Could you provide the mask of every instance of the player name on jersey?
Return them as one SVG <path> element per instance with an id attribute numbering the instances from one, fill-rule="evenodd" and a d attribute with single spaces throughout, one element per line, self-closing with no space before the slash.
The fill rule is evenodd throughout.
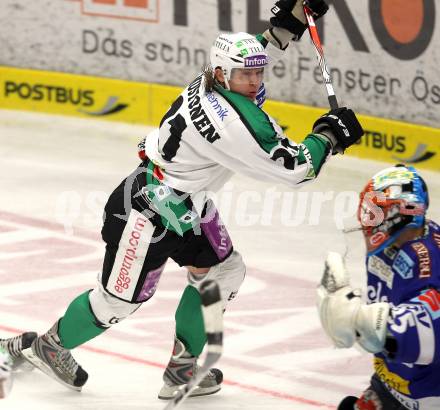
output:
<path id="1" fill-rule="evenodd" d="M 203 138 L 205 138 L 208 142 L 213 143 L 217 140 L 220 139 L 220 135 L 216 131 L 201 104 L 201 100 L 198 91 L 200 87 L 202 79 L 202 75 L 200 75 L 192 82 L 188 88 L 188 107 L 190 111 L 190 116 L 193 123 L 195 127 Z"/>
<path id="2" fill-rule="evenodd" d="M 417 242 L 411 245 L 416 252 L 419 262 L 420 272 L 419 277 L 422 278 L 427 278 L 431 277 L 431 261 L 428 249 L 427 248 L 424 244 L 420 242 Z"/>
<path id="3" fill-rule="evenodd" d="M 433 236 L 433 238 L 439 249 L 440 247 L 440 234 L 434 233 Z"/>

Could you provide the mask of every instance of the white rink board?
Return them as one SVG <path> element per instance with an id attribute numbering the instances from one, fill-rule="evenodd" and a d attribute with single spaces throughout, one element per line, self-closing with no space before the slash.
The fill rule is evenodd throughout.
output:
<path id="1" fill-rule="evenodd" d="M 27 0 L 2 0 L 0 33 L 4 46 L 0 55 L 0 65 L 56 71 L 183 86 L 192 80 L 207 60 L 209 48 L 220 31 L 245 31 L 256 34 L 266 29 L 273 0 L 43 0 L 31 2 Z M 437 127 L 440 120 L 440 83 L 438 77 L 440 31 L 438 27 L 439 12 L 437 0 L 387 2 L 367 0 L 329 0 L 330 9 L 320 30 L 328 63 L 333 72 L 335 90 L 341 106 L 348 105 L 356 112 Z M 289 47 L 284 59 L 275 69 L 271 69 L 266 80 L 272 99 L 324 107 L 328 104 L 312 46 L 306 33 L 301 41 Z M 30 96 L 25 86 L 21 94 Z M 35 90 L 31 97 L 41 98 Z"/>
<path id="2" fill-rule="evenodd" d="M 289 219 L 280 212 L 289 205 L 289 191 L 280 185 L 272 186 L 236 176 L 219 197 L 219 206 L 236 247 L 243 255 L 248 267 L 247 278 L 237 298 L 229 307 L 225 317 L 225 352 L 219 364 L 225 375 L 225 384 L 220 394 L 188 401 L 181 409 L 264 409 L 299 410 L 332 409 L 344 395 L 359 393 L 367 384 L 371 366 L 369 357 L 354 350 L 340 351 L 332 349 L 320 329 L 314 306 L 314 289 L 319 278 L 327 249 L 344 250 L 344 241 L 335 224 L 335 200 L 328 200 L 315 216 L 309 208 L 303 223 L 295 227 L 294 213 Z M 3 176 L 0 210 L 0 338 L 24 330 L 43 332 L 61 315 L 73 297 L 94 286 L 95 277 L 100 268 L 103 246 L 99 238 L 100 216 L 106 195 L 137 165 L 136 148 L 137 139 L 147 131 L 144 127 L 0 110 L 0 171 Z M 78 410 L 162 409 L 164 404 L 155 397 L 161 386 L 161 374 L 170 354 L 174 309 L 185 284 L 185 272 L 170 262 L 162 278 L 156 295 L 131 317 L 101 336 L 75 351 L 75 356 L 91 376 L 82 393 L 71 392 L 37 371 L 17 375 L 11 395 L 0 403 L 0 407 L 9 410 Z M 300 190 L 309 200 L 313 192 L 335 199 L 341 190 L 358 192 L 372 174 L 385 164 L 346 157 L 334 157 L 316 182 Z M 355 284 L 362 284 L 363 245 L 355 233 L 348 257 L 348 264 Z M 437 173 L 423 172 L 431 193 L 430 217 L 440 221 L 440 183 Z M 66 230 L 59 225 L 61 216 L 73 217 Z M 253 193 L 247 203 L 241 195 L 250 188 Z M 242 214 L 235 212 L 245 201 L 246 206 Z M 66 208 L 66 197 L 72 207 Z M 228 197 L 233 206 L 228 208 Z"/>

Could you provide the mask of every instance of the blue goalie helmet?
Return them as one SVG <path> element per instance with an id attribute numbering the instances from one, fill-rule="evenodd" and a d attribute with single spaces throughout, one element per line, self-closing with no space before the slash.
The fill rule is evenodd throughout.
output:
<path id="1" fill-rule="evenodd" d="M 425 215 L 429 205 L 429 196 L 426 184 L 415 168 L 398 164 L 393 167 L 387 168 L 374 175 L 370 180 L 360 195 L 360 199 L 358 211 L 358 218 L 366 241 L 368 253 L 376 252 L 391 244 L 400 234 L 404 229 L 422 227 L 425 222 Z"/>

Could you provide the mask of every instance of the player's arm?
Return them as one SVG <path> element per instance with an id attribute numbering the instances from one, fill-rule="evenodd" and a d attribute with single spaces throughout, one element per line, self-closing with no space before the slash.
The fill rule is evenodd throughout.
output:
<path id="1" fill-rule="evenodd" d="M 440 360 L 440 292 L 434 288 L 422 291 L 417 297 L 390 309 L 387 331 L 387 335 L 384 347 L 384 353 L 389 356 L 392 360 L 402 363 L 411 363 L 419 365 L 428 365 L 435 362 L 439 364 Z"/>
<path id="2" fill-rule="evenodd" d="M 208 155 L 214 160 L 235 172 L 242 173 L 261 180 L 284 183 L 292 186 L 315 178 L 332 153 L 341 151 L 353 144 L 361 137 L 363 131 L 353 112 L 349 109 L 343 108 L 325 115 L 316 121 L 311 133 L 299 144 L 288 139 L 274 120 L 257 107 L 248 99 L 235 93 L 219 88 L 218 91 L 235 110 L 238 114 L 236 120 L 230 122 L 222 131 L 223 136 L 216 142 L 205 147 L 207 151 L 204 155 Z"/>
<path id="3" fill-rule="evenodd" d="M 300 39 L 307 27 L 307 20 L 304 13 L 302 0 L 280 0 L 275 3 L 271 10 L 273 16 L 270 20 L 271 26 L 265 32 L 258 36 L 259 39 L 266 48 L 270 57 L 275 57 L 276 60 L 280 58 L 280 54 L 276 50 L 285 50 L 291 40 L 296 41 Z M 328 11 L 328 5 L 322 0 L 308 0 L 308 6 L 311 10 L 316 20 L 323 16 Z"/>
<path id="4" fill-rule="evenodd" d="M 241 150 L 231 144 L 230 149 L 217 153 L 229 157 L 230 161 L 223 163 L 221 158 L 217 161 L 235 172 L 241 173 L 255 179 L 269 182 L 280 183 L 293 187 L 300 183 L 316 179 L 322 167 L 331 155 L 331 145 L 328 140 L 321 135 L 310 133 L 302 143 L 296 143 L 285 137 L 276 138 L 260 139 L 254 135 L 242 135 Z"/>
<path id="5" fill-rule="evenodd" d="M 307 23 L 302 4 L 302 0 L 282 0 L 276 2 L 274 6 L 271 10 L 274 15 L 271 19 L 271 26 L 263 33 L 256 36 L 265 49 L 268 55 L 270 64 L 278 62 L 283 56 L 291 40 L 298 41 L 307 28 Z M 328 8 L 327 4 L 322 0 L 311 0 L 310 5 L 316 19 L 320 18 L 327 12 Z M 262 107 L 266 98 L 266 93 L 264 83 L 262 83 L 257 95 L 256 99 L 258 107 Z"/>
<path id="6" fill-rule="evenodd" d="M 440 360 L 440 352 L 438 339 L 440 335 L 440 308 L 436 309 L 440 304 L 440 293 L 434 289 L 430 289 L 421 293 L 416 297 L 404 303 L 394 306 L 384 302 L 368 304 L 362 303 L 360 291 L 351 287 L 341 256 L 335 253 L 330 253 L 326 261 L 324 274 L 318 290 L 318 307 L 320 319 L 325 331 L 336 347 L 347 348 L 353 346 L 356 342 L 365 350 L 372 353 L 382 353 L 394 361 L 402 363 L 410 363 L 422 365 L 427 365 Z"/>

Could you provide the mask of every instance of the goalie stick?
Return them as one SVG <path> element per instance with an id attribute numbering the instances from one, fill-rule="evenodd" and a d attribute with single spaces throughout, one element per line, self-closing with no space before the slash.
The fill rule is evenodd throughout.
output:
<path id="1" fill-rule="evenodd" d="M 192 377 L 188 383 L 180 388 L 163 409 L 168 410 L 175 409 L 184 401 L 203 379 L 208 374 L 209 370 L 219 359 L 222 353 L 223 341 L 223 307 L 221 299 L 219 287 L 215 281 L 210 280 L 203 283 L 200 288 L 200 292 L 202 303 L 202 311 L 207 339 L 207 353 L 203 364 L 194 377 Z"/>
<path id="2" fill-rule="evenodd" d="M 338 108 L 338 103 L 335 94 L 333 86 L 331 77 L 330 70 L 326 63 L 323 50 L 320 39 L 312 12 L 309 8 L 307 4 L 307 0 L 304 0 L 303 5 L 304 12 L 308 23 L 308 29 L 313 45 L 314 45 L 318 62 L 326 88 L 329 104 L 332 110 Z"/>

